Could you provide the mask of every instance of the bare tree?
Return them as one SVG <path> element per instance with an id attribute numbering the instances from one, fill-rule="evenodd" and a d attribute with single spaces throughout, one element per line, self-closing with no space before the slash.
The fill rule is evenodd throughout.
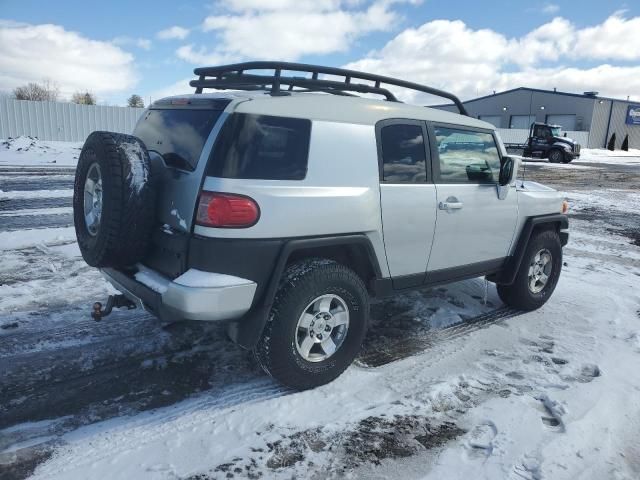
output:
<path id="1" fill-rule="evenodd" d="M 136 94 L 132 94 L 127 101 L 129 107 L 145 108 L 144 107 L 144 102 L 141 96 Z"/>
<path id="2" fill-rule="evenodd" d="M 41 83 L 37 83 L 31 82 L 25 85 L 17 87 L 13 90 L 13 95 L 16 99 L 21 100 L 44 101 L 57 101 L 59 94 L 59 89 L 57 85 L 47 80 L 46 80 Z"/>
<path id="3" fill-rule="evenodd" d="M 88 105 L 95 105 L 97 100 L 95 95 L 87 90 L 83 92 L 81 91 L 76 91 L 72 96 L 71 101 L 72 103 Z"/>

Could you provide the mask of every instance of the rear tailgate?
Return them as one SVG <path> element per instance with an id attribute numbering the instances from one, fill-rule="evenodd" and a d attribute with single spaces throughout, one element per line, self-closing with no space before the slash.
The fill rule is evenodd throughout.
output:
<path id="1" fill-rule="evenodd" d="M 226 116 L 224 110 L 232 100 L 225 98 L 178 98 L 174 97 L 154 103 L 139 120 L 133 133 L 143 141 L 149 151 L 154 173 L 159 185 L 158 202 L 155 209 L 157 225 L 152 238 L 152 246 L 144 262 L 149 267 L 173 278 L 185 271 L 188 246 L 198 196 L 207 162 L 208 153 Z"/>

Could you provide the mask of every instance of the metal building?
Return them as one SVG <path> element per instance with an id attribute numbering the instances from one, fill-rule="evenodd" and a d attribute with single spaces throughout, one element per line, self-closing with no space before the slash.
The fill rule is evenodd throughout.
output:
<path id="1" fill-rule="evenodd" d="M 463 102 L 470 115 L 488 122 L 502 129 L 528 129 L 531 123 L 535 121 L 561 125 L 565 131 L 588 132 L 588 148 L 605 148 L 612 135 L 616 134 L 615 147 L 620 148 L 626 135 L 629 135 L 629 148 L 640 148 L 640 103 L 598 96 L 598 92 L 587 92 L 580 94 L 522 87 L 473 99 Z M 456 107 L 452 104 L 434 106 L 446 110 L 457 111 Z"/>

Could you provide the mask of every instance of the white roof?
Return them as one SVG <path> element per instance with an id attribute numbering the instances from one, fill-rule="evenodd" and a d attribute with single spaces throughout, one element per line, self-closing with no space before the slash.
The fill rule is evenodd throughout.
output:
<path id="1" fill-rule="evenodd" d="M 220 92 L 186 95 L 180 95 L 180 98 L 190 97 L 201 98 L 230 98 L 234 101 L 230 108 L 237 112 L 242 113 L 282 116 L 356 124 L 375 125 L 379 120 L 398 118 L 433 121 L 496 130 L 494 125 L 474 118 L 438 109 L 383 100 L 360 97 L 343 96 L 319 93 L 293 93 L 289 95 L 272 96 L 264 92 Z"/>

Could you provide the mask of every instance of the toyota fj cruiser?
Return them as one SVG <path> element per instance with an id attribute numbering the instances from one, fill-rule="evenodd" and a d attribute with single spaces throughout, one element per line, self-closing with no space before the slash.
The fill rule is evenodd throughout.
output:
<path id="1" fill-rule="evenodd" d="M 227 321 L 230 338 L 251 351 L 265 371 L 286 385 L 303 390 L 324 384 L 338 377 L 357 356 L 367 328 L 370 298 L 482 276 L 497 284 L 498 295 L 507 304 L 527 311 L 542 306 L 555 289 L 562 267 L 562 247 L 568 242 L 566 203 L 558 192 L 535 183 L 516 181 L 517 160 L 508 156 L 492 124 L 469 117 L 457 97 L 447 92 L 387 77 L 334 68 L 278 62 L 253 62 L 196 69 L 195 93 L 158 100 L 145 111 L 131 135 L 95 131 L 86 140 L 79 159 L 74 191 L 74 217 L 78 243 L 85 261 L 100 270 L 122 295 L 111 296 L 105 309 L 96 302 L 92 316 L 99 320 L 115 307 L 140 306 L 164 320 Z M 400 103 L 387 87 L 407 88 L 453 100 L 461 114 Z M 203 89 L 236 90 L 232 93 L 204 94 Z M 368 98 L 380 94 L 385 100 Z"/>

